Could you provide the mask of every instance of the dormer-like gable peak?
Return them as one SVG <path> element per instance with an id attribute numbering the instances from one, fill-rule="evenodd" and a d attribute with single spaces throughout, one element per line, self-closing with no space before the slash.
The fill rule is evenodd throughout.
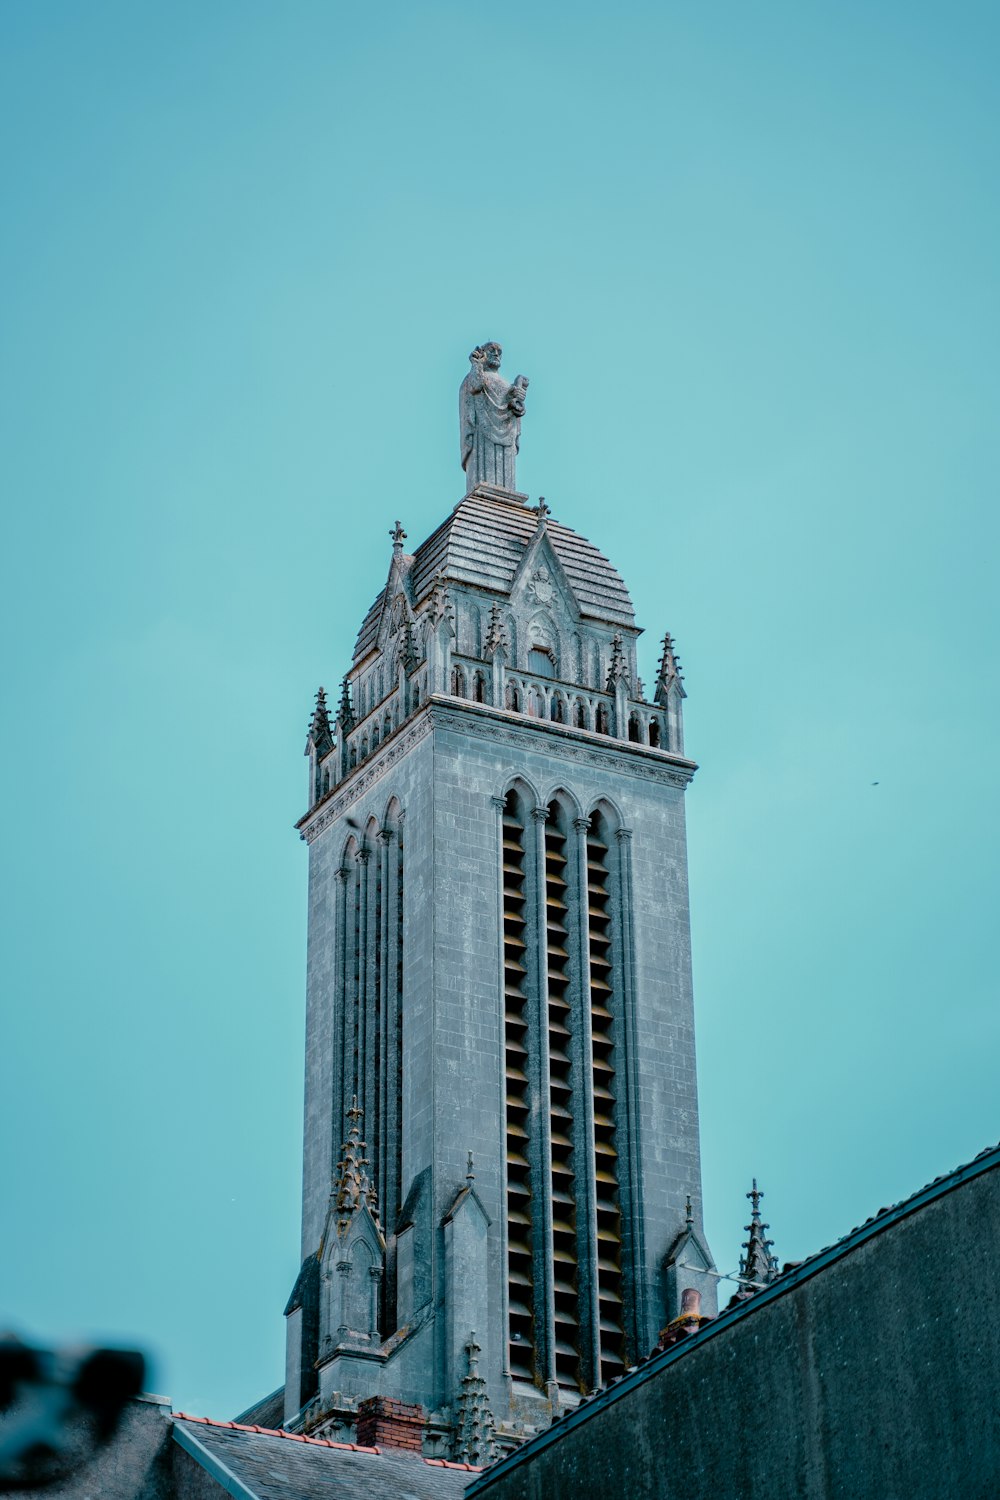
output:
<path id="1" fill-rule="evenodd" d="M 553 518 L 515 500 L 503 500 L 482 491 L 472 491 L 414 553 L 406 570 L 406 591 L 413 608 L 419 609 L 439 579 L 509 597 L 527 553 L 541 530 L 582 619 L 616 628 L 635 630 L 634 610 L 624 581 L 609 561 L 593 544 Z M 379 645 L 379 630 L 386 604 L 392 602 L 392 571 L 389 580 L 367 615 L 355 644 L 354 659 L 357 663 Z"/>

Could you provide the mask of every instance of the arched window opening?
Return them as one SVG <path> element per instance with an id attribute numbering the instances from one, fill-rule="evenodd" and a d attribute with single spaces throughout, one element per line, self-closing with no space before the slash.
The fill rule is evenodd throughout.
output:
<path id="1" fill-rule="evenodd" d="M 466 681 L 465 674 L 462 668 L 456 665 L 452 670 L 451 679 L 451 692 L 453 696 L 462 697 L 466 697 Z"/>
<path id="2" fill-rule="evenodd" d="M 549 1104 L 550 1116 L 555 1368 L 558 1385 L 573 1391 L 581 1390 L 575 1140 L 574 1117 L 576 1113 L 573 1077 L 574 1026 L 571 993 L 570 952 L 571 948 L 570 887 L 572 877 L 567 820 L 559 801 L 550 804 L 544 830 L 545 866 L 545 905 L 547 972 L 547 1018 L 549 1053 Z"/>
<path id="3" fill-rule="evenodd" d="M 586 707 L 581 699 L 576 706 L 574 720 L 576 727 L 583 729 L 587 728 Z"/>
<path id="4" fill-rule="evenodd" d="M 554 657 L 547 647 L 531 647 L 528 653 L 528 669 L 534 676 L 551 679 L 556 676 Z"/>
<path id="5" fill-rule="evenodd" d="M 474 681 L 473 698 L 476 703 L 485 703 L 486 699 L 485 692 L 485 674 L 480 671 L 476 671 Z"/>
<path id="6" fill-rule="evenodd" d="M 505 705 L 508 710 L 516 712 L 520 712 L 520 695 L 516 684 L 512 682 L 508 682 L 506 688 Z"/>
<path id="7" fill-rule="evenodd" d="M 596 732 L 605 735 L 610 735 L 610 725 L 608 712 L 606 707 L 603 704 L 598 706 L 596 717 Z"/>
<path id="8" fill-rule="evenodd" d="M 382 735 L 383 733 L 383 739 L 387 738 L 392 732 L 392 717 L 390 713 L 387 713 L 384 717 Z"/>
<path id="9" fill-rule="evenodd" d="M 597 1190 L 598 1291 L 600 1324 L 600 1384 L 605 1385 L 622 1372 L 626 1361 L 623 1302 L 622 1255 L 622 1224 L 618 1178 L 617 1113 L 619 1054 L 616 1021 L 619 979 L 615 957 L 613 929 L 611 834 L 607 820 L 599 811 L 593 816 L 587 838 L 588 919 L 594 1116 L 594 1138 Z"/>
<path id="10" fill-rule="evenodd" d="M 531 1111 L 529 1072 L 530 1006 L 528 988 L 528 947 L 529 943 L 527 822 L 522 798 L 513 790 L 506 797 L 502 818 L 502 858 L 506 1096 L 505 1101 L 507 1214 L 508 1228 L 507 1245 L 509 1365 L 513 1378 L 534 1382 L 538 1373 L 536 1366 L 533 1206 L 530 1129 Z"/>
<path id="11" fill-rule="evenodd" d="M 378 748 L 380 741 L 380 732 L 379 727 L 377 724 L 373 727 L 372 734 L 372 752 Z"/>
<path id="12" fill-rule="evenodd" d="M 554 694 L 551 701 L 550 708 L 550 717 L 552 722 L 560 723 L 564 723 L 564 707 L 562 697 L 558 694 Z"/>
<path id="13" fill-rule="evenodd" d="M 650 747 L 659 748 L 661 743 L 660 736 L 660 728 L 659 721 L 654 718 L 649 722 L 648 741 Z"/>
<path id="14" fill-rule="evenodd" d="M 357 766 L 357 750 L 356 745 L 352 743 L 349 754 L 349 764 L 352 769 Z"/>
<path id="15" fill-rule="evenodd" d="M 330 789 L 330 772 L 328 768 L 323 771 L 321 787 L 321 795 L 326 795 Z"/>
<path id="16" fill-rule="evenodd" d="M 363 761 L 368 757 L 369 751 L 369 743 L 367 734 L 362 736 L 360 747 L 360 760 Z"/>
<path id="17" fill-rule="evenodd" d="M 412 705 L 415 710 L 420 705 L 420 686 L 418 682 L 414 682 L 413 687 Z"/>
<path id="18" fill-rule="evenodd" d="M 629 718 L 628 727 L 628 738 L 630 742 L 640 743 L 642 739 L 641 723 L 638 714 L 632 713 Z"/>

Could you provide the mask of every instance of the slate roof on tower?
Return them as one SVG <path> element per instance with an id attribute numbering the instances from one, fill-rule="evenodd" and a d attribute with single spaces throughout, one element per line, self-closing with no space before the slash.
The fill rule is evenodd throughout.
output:
<path id="1" fill-rule="evenodd" d="M 408 560 L 412 602 L 417 605 L 431 590 L 437 577 L 503 594 L 509 593 L 520 561 L 539 526 L 538 512 L 518 502 L 498 500 L 474 493 L 466 497 Z M 595 545 L 565 526 L 546 517 L 547 536 L 585 617 L 635 629 L 633 605 L 622 577 Z M 354 655 L 355 662 L 366 655 L 375 644 L 385 597 L 383 588 L 370 609 L 358 635 Z"/>

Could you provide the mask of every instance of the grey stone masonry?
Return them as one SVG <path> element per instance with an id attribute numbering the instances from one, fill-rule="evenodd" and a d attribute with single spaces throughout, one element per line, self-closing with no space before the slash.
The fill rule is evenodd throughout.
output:
<path id="1" fill-rule="evenodd" d="M 668 1254 L 702 1217 L 683 793 L 696 767 L 681 753 L 681 685 L 672 650 L 653 701 L 643 701 L 635 660 L 636 629 L 625 586 L 600 552 L 516 496 L 480 489 L 461 502 L 446 529 L 408 558 L 397 522 L 389 580 L 363 628 L 332 738 L 310 734 L 310 809 L 298 826 L 310 849 L 301 1293 L 290 1300 L 286 1424 L 340 1438 L 352 1432 L 359 1401 L 378 1395 L 420 1405 L 427 1414 L 425 1452 L 453 1452 L 472 1329 L 498 1451 L 505 1451 L 652 1350 L 685 1281 Z M 354 1096 L 376 1226 L 349 1266 L 331 1245 L 331 1197 Z M 371 1290 L 336 1285 L 364 1263 Z M 422 560 L 432 544 L 437 568 L 431 577 Z"/>

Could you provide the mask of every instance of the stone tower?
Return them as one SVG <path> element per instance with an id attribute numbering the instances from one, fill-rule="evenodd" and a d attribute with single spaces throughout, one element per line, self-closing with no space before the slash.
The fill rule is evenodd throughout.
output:
<path id="1" fill-rule="evenodd" d="M 350 1434 L 359 1402 L 376 1395 L 423 1408 L 427 1453 L 457 1453 L 469 1422 L 470 1347 L 476 1348 L 476 1409 L 500 1452 L 650 1352 L 689 1285 L 713 1308 L 712 1260 L 703 1241 L 683 795 L 696 766 L 683 754 L 681 677 L 668 635 L 651 699 L 644 697 L 635 664 L 638 630 L 626 585 L 600 550 L 519 493 L 470 478 L 470 493 L 412 554 L 397 521 L 387 579 L 361 627 L 333 718 L 321 690 L 308 734 L 309 808 L 298 826 L 310 852 L 302 1267 L 287 1310 L 286 1425 L 336 1437 Z"/>

